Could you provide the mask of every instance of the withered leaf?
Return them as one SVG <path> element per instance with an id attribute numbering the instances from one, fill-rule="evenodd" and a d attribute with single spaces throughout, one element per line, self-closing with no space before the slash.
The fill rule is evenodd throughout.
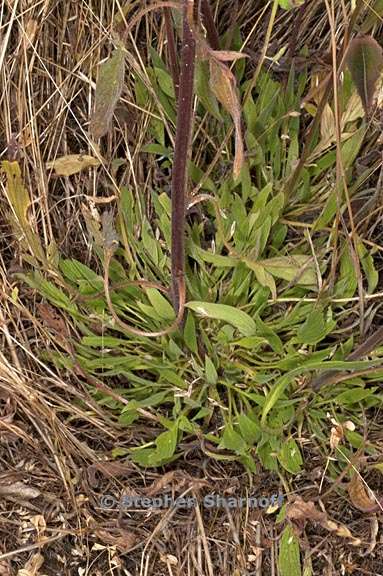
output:
<path id="1" fill-rule="evenodd" d="M 329 518 L 326 512 L 318 509 L 313 501 L 306 502 L 299 496 L 297 496 L 289 502 L 286 508 L 286 515 L 290 520 L 294 522 L 297 527 L 303 530 L 305 521 L 311 521 L 319 523 L 326 530 L 335 534 L 340 537 L 349 539 L 354 546 L 360 545 L 360 539 L 354 537 L 349 529 L 345 525 L 335 522 Z"/>
<path id="2" fill-rule="evenodd" d="M 101 219 L 102 223 L 103 242 L 105 249 L 114 251 L 117 247 L 119 242 L 118 235 L 115 229 L 114 224 L 113 212 L 107 210 L 103 212 Z"/>
<path id="3" fill-rule="evenodd" d="M 40 569 L 44 562 L 44 558 L 39 552 L 30 558 L 24 567 L 17 572 L 17 576 L 38 576 Z"/>
<path id="4" fill-rule="evenodd" d="M 19 481 L 12 484 L 4 485 L 0 485 L 0 496 L 20 498 L 25 500 L 37 498 L 41 494 L 39 489 L 26 485 Z"/>
<path id="5" fill-rule="evenodd" d="M 56 175 L 68 177 L 90 167 L 96 167 L 100 165 L 100 161 L 98 159 L 88 155 L 82 154 L 74 154 L 57 158 L 54 160 L 47 162 L 46 168 L 55 170 Z"/>
<path id="6" fill-rule="evenodd" d="M 109 59 L 100 65 L 99 75 L 96 85 L 95 105 L 90 124 L 90 130 L 92 135 L 96 140 L 105 135 L 108 131 L 113 117 L 114 111 L 121 95 L 124 81 L 125 63 L 125 55 L 122 47 L 118 47 L 114 51 Z"/>
<path id="7" fill-rule="evenodd" d="M 351 502 L 355 508 L 363 512 L 369 513 L 381 510 L 381 507 L 376 499 L 371 498 L 368 494 L 367 490 L 363 481 L 359 474 L 355 473 L 352 477 L 351 481 L 348 483 L 347 488 L 350 498 Z"/>
<path id="8" fill-rule="evenodd" d="M 327 517 L 326 513 L 319 510 L 312 501 L 304 501 L 301 497 L 297 496 L 293 501 L 289 502 L 286 508 L 286 514 L 289 519 L 294 520 L 311 520 L 317 522 L 321 522 L 326 521 Z"/>
<path id="9" fill-rule="evenodd" d="M 114 532 L 116 533 L 108 532 L 105 530 L 97 530 L 96 535 L 101 543 L 105 545 L 115 546 L 120 552 L 126 553 L 134 547 L 138 540 L 138 536 L 133 532 L 121 529 L 119 529 Z"/>
<path id="10" fill-rule="evenodd" d="M 100 462 L 90 465 L 87 470 L 89 482 L 92 487 L 97 487 L 99 483 L 96 473 L 98 472 L 104 476 L 108 478 L 115 478 L 128 477 L 132 472 L 132 468 L 127 464 L 111 461 L 104 462 Z"/>
<path id="11" fill-rule="evenodd" d="M 241 125 L 241 109 L 239 95 L 237 89 L 235 76 L 227 66 L 221 62 L 210 53 L 209 59 L 210 69 L 210 86 L 213 93 L 217 99 L 232 117 L 235 129 L 235 156 L 233 170 L 234 179 L 238 178 L 244 161 L 244 149 Z"/>
<path id="12" fill-rule="evenodd" d="M 6 193 L 8 202 L 12 211 L 10 218 L 15 232 L 19 238 L 22 245 L 25 245 L 39 261 L 45 263 L 45 255 L 39 237 L 34 231 L 28 217 L 28 212 L 31 204 L 31 200 L 28 192 L 24 185 L 19 164 L 15 161 L 12 162 L 6 161 L 1 162 L 1 171 L 6 175 Z"/>
<path id="13" fill-rule="evenodd" d="M 243 58 L 247 58 L 249 56 L 245 53 L 236 51 L 224 50 L 211 50 L 210 53 L 212 56 L 218 60 L 223 62 L 228 61 L 236 61 Z"/>
<path id="14" fill-rule="evenodd" d="M 382 48 L 373 37 L 364 35 L 353 39 L 350 43 L 347 55 L 347 64 L 353 80 L 363 104 L 366 114 L 368 113 L 371 107 L 375 93 L 376 83 L 380 76 L 383 66 L 383 59 Z"/>
<path id="15" fill-rule="evenodd" d="M 67 339 L 70 335 L 68 328 L 63 318 L 57 312 L 53 307 L 47 304 L 42 303 L 38 303 L 36 307 L 42 320 L 47 327 L 60 336 Z"/>
<path id="16" fill-rule="evenodd" d="M 0 560 L 0 572 L 1 576 L 12 576 L 11 565 L 9 560 L 7 559 L 5 560 Z"/>

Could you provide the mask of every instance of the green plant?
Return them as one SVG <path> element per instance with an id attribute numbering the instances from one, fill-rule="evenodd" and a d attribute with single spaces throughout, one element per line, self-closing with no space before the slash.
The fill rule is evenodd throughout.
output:
<path id="1" fill-rule="evenodd" d="M 373 256 L 379 248 L 356 236 L 357 255 L 349 241 L 347 230 L 332 228 L 333 219 L 346 217 L 348 205 L 336 179 L 337 161 L 341 157 L 350 197 L 355 197 L 374 169 L 370 166 L 356 179 L 353 168 L 369 126 L 347 70 L 341 88 L 340 146 L 337 159 L 337 125 L 331 100 L 306 100 L 306 111 L 300 108 L 310 79 L 307 72 L 296 76 L 293 67 L 286 84 L 260 69 L 254 89 L 245 74 L 245 60 L 236 60 L 232 73 L 222 60 L 235 57 L 235 52 L 209 55 L 210 72 L 226 90 L 225 99 L 211 86 L 206 58 L 196 63 L 196 124 L 204 127 L 206 138 L 199 131 L 193 145 L 205 148 L 203 169 L 189 159 L 189 174 L 199 192 L 186 200 L 187 208 L 199 207 L 196 218 L 188 218 L 185 243 L 187 260 L 183 265 L 184 188 L 189 124 L 176 151 L 168 148 L 162 115 L 173 128 L 176 123 L 176 95 L 171 74 L 159 54 L 152 50 L 152 63 L 145 69 L 149 82 L 136 73 L 134 88 L 138 105 L 159 106 L 150 124 L 151 139 L 141 152 L 155 156 L 161 166 L 175 165 L 180 152 L 183 167 L 175 172 L 178 180 L 173 186 L 173 205 L 165 191 L 152 191 L 150 219 L 145 200 L 126 187 L 121 188 L 116 218 L 106 211 L 101 218 L 84 210 L 96 260 L 92 268 L 73 258 L 49 257 L 31 234 L 25 215 L 27 200 L 16 207 L 15 176 L 22 187 L 15 164 L 4 163 L 18 234 L 24 230 L 34 271 L 18 276 L 52 305 L 69 317 L 81 339 L 72 337 L 70 352 L 59 338 L 63 353 L 47 349 L 43 354 L 59 368 L 80 368 L 95 399 L 118 416 L 121 426 L 131 426 L 144 419 L 148 429 L 127 451 L 133 460 L 144 466 L 159 466 L 181 457 L 189 446 L 196 444 L 210 457 L 225 460 L 238 460 L 254 472 L 257 458 L 265 468 L 298 473 L 303 465 L 301 430 L 327 450 L 328 414 L 360 424 L 363 411 L 381 404 L 382 349 L 377 345 L 373 360 L 346 359 L 354 347 L 354 337 L 343 325 L 359 300 L 358 283 L 362 282 L 366 300 L 375 301 L 378 278 Z M 183 328 L 172 305 L 171 279 L 185 276 L 187 296 Z M 325 370 L 348 371 L 346 378 L 315 393 L 310 386 L 311 374 Z M 363 437 L 356 432 L 349 433 L 345 456 L 361 446 Z M 243 100 L 246 152 L 240 148 L 241 121 L 238 103 Z M 237 130 L 236 151 L 226 137 L 234 120 Z M 314 125 L 304 148 L 305 160 L 302 164 L 302 132 Z M 216 149 L 226 152 L 216 168 L 213 157 Z M 239 159 L 236 173 L 231 175 L 232 157 Z M 360 261 L 363 278 L 357 275 L 355 257 Z M 177 98 L 183 98 L 182 70 Z M 242 45 L 237 29 L 234 50 Z M 208 142 L 224 142 L 222 150 Z M 294 181 L 293 194 L 285 185 Z M 191 75 L 187 78 L 189 98 Z M 109 394 L 104 385 L 114 388 Z"/>

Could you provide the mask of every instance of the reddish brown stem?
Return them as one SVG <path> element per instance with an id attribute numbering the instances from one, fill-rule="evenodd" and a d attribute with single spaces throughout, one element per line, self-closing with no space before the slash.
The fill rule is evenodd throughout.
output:
<path id="1" fill-rule="evenodd" d="M 202 21 L 207 33 L 207 38 L 211 48 L 214 50 L 219 50 L 219 37 L 217 29 L 215 24 L 213 14 L 210 5 L 209 0 L 201 0 L 201 9 Z"/>
<path id="2" fill-rule="evenodd" d="M 178 102 L 177 121 L 171 191 L 172 201 L 172 234 L 171 249 L 172 295 L 174 308 L 177 313 L 185 291 L 185 282 L 184 278 L 185 268 L 185 212 L 187 177 L 187 164 L 192 133 L 193 113 L 194 74 L 196 46 L 193 34 L 188 21 L 188 0 L 183 0 L 183 34 L 181 56 L 181 65 Z"/>

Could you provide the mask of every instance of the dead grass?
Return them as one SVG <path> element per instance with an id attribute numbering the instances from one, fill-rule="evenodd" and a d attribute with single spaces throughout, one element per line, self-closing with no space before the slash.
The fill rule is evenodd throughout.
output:
<path id="1" fill-rule="evenodd" d="M 80 374 L 58 372 L 37 357 L 37 350 L 59 344 L 39 319 L 33 293 L 23 289 L 19 299 L 14 296 L 17 285 L 13 275 L 21 266 L 18 244 L 5 223 L 6 204 L 0 196 L 1 227 L 0 394 L 0 575 L 146 575 L 277 575 L 277 540 L 279 533 L 274 514 L 263 514 L 256 510 L 179 510 L 120 513 L 100 508 L 100 495 L 155 495 L 161 490 L 174 495 L 207 493 L 213 489 L 227 495 L 245 495 L 250 486 L 257 493 L 283 490 L 286 495 L 300 494 L 309 499 L 319 499 L 320 488 L 332 486 L 323 475 L 323 464 L 314 443 L 308 442 L 306 450 L 306 475 L 291 482 L 261 471 L 250 479 L 236 464 L 203 458 L 196 446 L 189 446 L 186 459 L 167 471 L 145 472 L 130 463 L 118 464 L 110 461 L 113 446 L 130 442 L 125 430 L 91 399 Z M 47 247 L 55 241 L 60 251 L 88 262 L 93 257 L 81 215 L 81 204 L 91 206 L 114 196 L 123 184 L 148 197 L 150 187 L 167 180 L 167 174 L 160 174 L 155 164 L 139 156 L 152 110 L 136 107 L 128 77 L 113 128 L 99 152 L 88 136 L 88 123 L 94 99 L 94 85 L 98 63 L 110 52 L 113 22 L 123 6 L 116 0 L 58 2 L 54 0 L 2 0 L 0 7 L 0 157 L 6 159 L 8 143 L 15 140 L 25 182 L 33 198 L 30 219 Z M 361 514 L 349 508 L 346 495 L 341 499 L 333 491 L 321 505 L 335 521 L 345 524 L 360 542 L 355 546 L 345 537 L 335 536 L 312 523 L 302 537 L 307 556 L 312 558 L 312 574 L 383 574 L 382 536 L 377 535 L 378 516 Z M 296 12 L 279 15 L 271 41 L 271 53 L 276 53 L 281 45 L 288 44 L 293 52 L 308 44 L 314 56 L 330 49 L 328 21 L 323 2 L 308 1 L 296 43 L 290 40 Z M 216 0 L 221 32 L 240 21 L 255 61 L 262 47 L 268 14 L 263 2 Z M 165 35 L 163 20 L 150 12 L 130 38 L 129 66 L 145 77 L 144 63 L 153 42 L 163 51 Z M 45 163 L 67 153 L 102 153 L 103 170 L 58 180 L 45 169 Z M 342 2 L 338 2 L 336 26 L 340 34 L 344 27 Z M 117 157 L 127 160 L 118 170 L 113 162 Z M 194 156 L 203 157 L 202 138 Z M 11 492 L 1 492 L 3 486 L 14 486 Z M 370 480 L 379 488 L 379 478 Z M 141 0 L 130 3 L 141 7 Z"/>

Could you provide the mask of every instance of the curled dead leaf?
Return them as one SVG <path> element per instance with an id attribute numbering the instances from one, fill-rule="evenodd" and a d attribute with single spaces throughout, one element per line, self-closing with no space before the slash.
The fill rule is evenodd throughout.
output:
<path id="1" fill-rule="evenodd" d="M 160 560 L 164 563 L 169 565 L 176 566 L 178 565 L 178 561 L 177 557 L 171 554 L 161 554 L 160 556 Z"/>
<path id="2" fill-rule="evenodd" d="M 46 530 L 46 523 L 45 519 L 43 515 L 38 514 L 31 517 L 30 520 L 32 524 L 35 528 L 39 538 L 43 535 Z"/>
<path id="3" fill-rule="evenodd" d="M 16 483 L 5 485 L 0 485 L 0 496 L 7 497 L 7 496 L 26 500 L 33 499 L 39 497 L 41 493 L 39 489 L 27 485 L 21 482 L 14 482 Z"/>
<path id="4" fill-rule="evenodd" d="M 62 316 L 58 313 L 56 309 L 49 305 L 44 303 L 38 303 L 36 307 L 43 322 L 48 328 L 60 336 L 64 338 L 69 337 L 70 333 L 68 328 Z"/>
<path id="5" fill-rule="evenodd" d="M 314 502 L 310 501 L 304 501 L 300 496 L 296 496 L 295 499 L 289 502 L 286 508 L 286 515 L 289 519 L 294 520 L 311 520 L 317 522 L 322 522 L 327 519 L 326 513 L 321 511 L 316 507 Z"/>
<path id="6" fill-rule="evenodd" d="M 56 160 L 49 161 L 46 165 L 47 169 L 54 169 L 57 176 L 61 176 L 68 177 L 81 171 L 91 167 L 96 167 L 100 165 L 100 160 L 91 156 L 83 154 L 71 154 L 54 159 Z"/>
<path id="7" fill-rule="evenodd" d="M 330 436 L 330 447 L 332 451 L 336 450 L 336 449 L 344 437 L 344 428 L 342 424 L 338 423 L 335 419 L 331 419 L 333 426 L 331 429 Z"/>
<path id="8" fill-rule="evenodd" d="M 350 481 L 347 486 L 347 490 L 351 501 L 354 507 L 363 512 L 370 513 L 382 510 L 382 506 L 379 502 L 377 498 L 372 497 L 368 494 L 368 490 L 359 473 L 354 473 Z"/>
<path id="9" fill-rule="evenodd" d="M 234 75 L 228 67 L 210 53 L 209 57 L 210 71 L 210 87 L 214 95 L 224 108 L 231 116 L 234 124 L 235 132 L 235 154 L 233 170 L 234 179 L 237 179 L 240 174 L 244 161 L 244 149 L 241 122 L 241 109 L 239 96 L 236 84 L 236 80 Z"/>
<path id="10" fill-rule="evenodd" d="M 138 535 L 130 531 L 124 530 L 119 528 L 112 532 L 109 532 L 105 530 L 97 530 L 96 535 L 102 545 L 107 545 L 112 546 L 117 548 L 120 552 L 125 553 L 132 549 L 138 541 Z"/>
<path id="11" fill-rule="evenodd" d="M 299 496 L 297 496 L 287 504 L 286 511 L 286 516 L 302 531 L 304 527 L 304 522 L 308 520 L 316 522 L 324 528 L 340 537 L 349 539 L 352 545 L 359 546 L 361 543 L 360 539 L 354 537 L 349 529 L 345 525 L 337 523 L 328 517 L 327 513 L 318 509 L 313 501 L 306 502 Z"/>
<path id="12" fill-rule="evenodd" d="M 39 576 L 39 571 L 44 562 L 44 557 L 40 554 L 34 554 L 26 564 L 24 568 L 20 569 L 17 573 L 17 576 Z"/>
<path id="13" fill-rule="evenodd" d="M 11 567 L 11 565 L 9 561 L 7 560 L 1 560 L 0 563 L 0 575 L 3 576 L 12 576 Z"/>
<path id="14" fill-rule="evenodd" d="M 90 465 L 87 469 L 87 473 L 90 485 L 95 489 L 99 484 L 97 477 L 97 472 L 108 478 L 117 478 L 126 477 L 130 476 L 132 472 L 132 468 L 128 465 L 123 463 L 111 461 L 104 462 L 100 462 Z"/>
<path id="15" fill-rule="evenodd" d="M 249 56 L 248 55 L 242 52 L 226 50 L 211 50 L 210 53 L 212 56 L 218 60 L 223 62 L 228 61 L 236 61 L 243 58 L 247 58 Z"/>

